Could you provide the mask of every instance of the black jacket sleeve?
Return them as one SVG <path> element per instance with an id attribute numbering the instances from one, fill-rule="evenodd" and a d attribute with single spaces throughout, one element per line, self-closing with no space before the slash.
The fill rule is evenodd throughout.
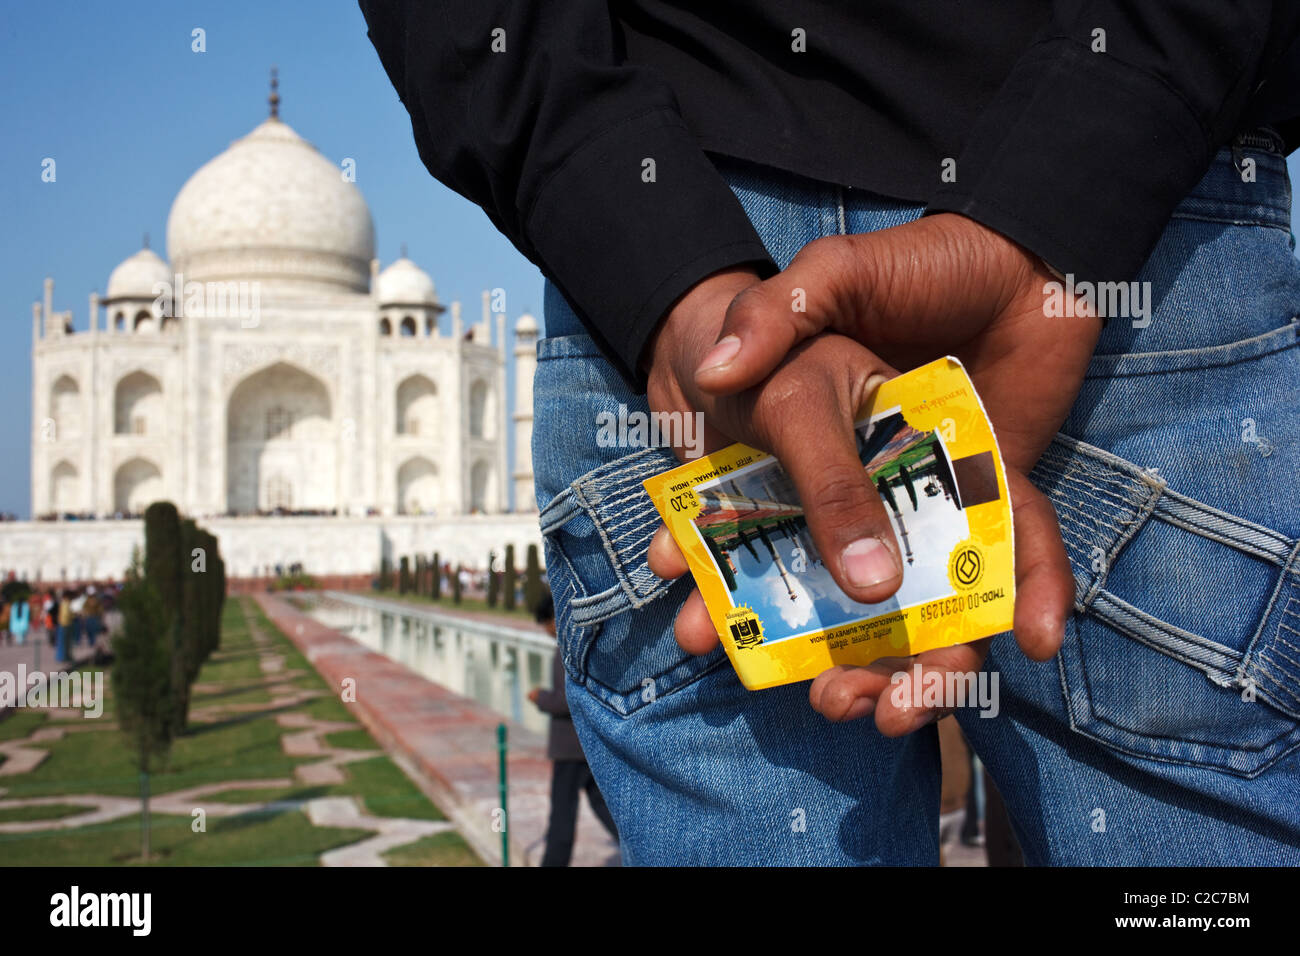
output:
<path id="1" fill-rule="evenodd" d="M 1270 63 L 1292 40 L 1294 13 L 1279 13 L 1290 0 L 1056 0 L 1051 26 L 1026 51 L 966 139 L 956 166 L 956 181 L 939 186 L 926 212 L 960 212 L 1023 244 L 1057 270 L 1088 281 L 1128 281 L 1139 270 L 1179 201 L 1202 178 L 1216 150 L 1235 133 L 1248 100 L 1267 74 Z"/>
<path id="2" fill-rule="evenodd" d="M 434 177 L 483 208 L 496 226 L 555 283 L 621 373 L 639 390 L 644 384 L 637 368 L 639 355 L 659 320 L 685 291 L 709 274 L 738 263 L 757 262 L 766 274 L 776 270 L 752 224 L 681 118 L 671 89 L 656 72 L 620 63 L 617 34 L 605 0 L 534 0 L 359 0 L 375 48 L 410 117 L 420 157 Z"/>

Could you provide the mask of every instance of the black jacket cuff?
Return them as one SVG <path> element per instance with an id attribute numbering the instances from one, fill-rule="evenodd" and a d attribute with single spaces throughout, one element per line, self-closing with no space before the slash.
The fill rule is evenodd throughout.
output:
<path id="1" fill-rule="evenodd" d="M 1061 273 L 1073 273 L 1079 281 L 1129 281 L 1141 268 L 1178 203 L 1203 175 L 1214 153 L 1206 133 L 1185 100 L 1157 77 L 1104 54 L 1094 53 L 1076 40 L 1057 38 L 1039 43 L 1024 56 L 970 134 L 956 165 L 956 182 L 940 185 L 925 211 L 961 213 L 1022 244 Z"/>
<path id="2" fill-rule="evenodd" d="M 581 146 L 546 182 L 525 219 L 525 233 L 551 278 L 622 376 L 640 393 L 646 386 L 637 361 L 656 326 L 677 299 L 702 279 L 726 267 L 753 262 L 767 276 L 777 269 L 739 202 L 682 121 L 673 111 L 656 109 L 632 116 Z"/>

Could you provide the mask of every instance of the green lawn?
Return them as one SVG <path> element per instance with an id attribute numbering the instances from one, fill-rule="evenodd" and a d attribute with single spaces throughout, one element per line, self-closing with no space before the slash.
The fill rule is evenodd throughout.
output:
<path id="1" fill-rule="evenodd" d="M 344 783 L 318 786 L 295 782 L 288 787 L 248 788 L 202 797 L 195 805 L 305 800 L 323 796 L 355 796 L 370 814 L 438 821 L 446 818 L 380 748 L 298 650 L 265 617 L 256 603 L 246 597 L 228 599 L 223 616 L 221 647 L 202 668 L 191 704 L 192 711 L 216 705 L 268 704 L 225 714 L 213 723 L 191 721 L 186 734 L 175 741 L 166 768 L 150 776 L 154 796 L 221 781 L 293 778 L 294 767 L 322 758 L 287 756 L 280 738 L 299 729 L 279 727 L 276 715 L 294 713 L 352 725 L 322 737 L 328 745 L 375 752 L 375 756 L 343 766 Z M 300 809 L 280 808 L 272 812 L 255 810 L 233 817 L 207 816 L 206 832 L 193 832 L 190 817 L 153 814 L 151 863 L 167 865 L 314 865 L 320 853 L 368 837 L 370 831 L 313 826 Z M 49 721 L 47 713 L 19 710 L 0 723 L 0 739 L 22 738 L 41 725 L 86 727 L 38 745 L 51 755 L 31 773 L 5 778 L 1 800 L 86 794 L 139 796 L 139 774 L 126 738 L 112 723 L 111 675 L 105 674 L 105 716 L 101 720 Z M 102 824 L 61 831 L 0 834 L 0 865 L 119 865 L 139 862 L 139 815 Z M 454 861 L 480 862 L 458 834 L 449 832 L 427 847 L 417 844 L 395 850 L 405 865 L 462 865 Z M 82 808 L 63 804 L 39 807 L 0 809 L 0 822 L 52 819 L 78 812 Z M 289 688 L 322 693 L 301 703 L 271 708 L 267 678 L 280 678 Z M 266 649 L 285 659 L 282 671 L 263 675 L 259 665 L 259 648 L 244 616 L 244 610 L 263 632 Z"/>
<path id="2" fill-rule="evenodd" d="M 327 734 L 323 738 L 329 745 L 344 749 L 367 750 L 376 750 L 378 746 L 368 732 L 363 729 L 354 729 Z"/>
<path id="3" fill-rule="evenodd" d="M 410 781 L 402 771 L 385 755 L 349 764 L 345 768 L 350 779 L 342 784 L 326 785 L 300 784 L 286 788 L 254 788 L 228 791 L 215 795 L 212 799 L 224 802 L 253 803 L 275 800 L 304 800 L 327 796 L 360 796 L 365 807 L 372 815 L 441 821 L 446 818 Z"/>
<path id="4" fill-rule="evenodd" d="M 7 741 L 28 736 L 48 720 L 48 715 L 43 711 L 24 708 L 11 708 L 6 711 L 7 716 L 0 720 L 0 741 Z"/>
<path id="5" fill-rule="evenodd" d="M 298 810 L 273 813 L 255 813 L 232 818 L 206 820 L 206 832 L 194 832 L 192 817 L 151 815 L 151 865 L 279 865 L 316 866 L 319 854 L 369 837 L 369 831 L 314 827 Z M 134 815 L 105 824 L 40 834 L 0 834 L 0 858 L 7 866 L 79 866 L 140 865 L 140 816 Z"/>
<path id="6" fill-rule="evenodd" d="M 227 632 L 223 634 L 223 652 L 219 659 L 215 657 L 206 662 L 198 679 L 199 683 L 215 682 L 236 684 L 261 680 L 263 676 L 259 666 L 259 656 L 245 628 L 235 633 Z M 231 644 L 238 644 L 239 650 L 230 649 Z"/>
<path id="7" fill-rule="evenodd" d="M 384 859 L 392 866 L 484 866 L 480 859 L 458 834 L 450 832 L 425 837 L 413 843 L 395 848 L 383 854 Z"/>
<path id="8" fill-rule="evenodd" d="M 58 819 L 90 811 L 92 807 L 85 805 L 63 804 L 48 804 L 44 805 L 0 809 L 0 823 L 21 822 Z"/>
<path id="9" fill-rule="evenodd" d="M 301 711 L 316 719 L 332 721 L 348 721 L 353 719 L 350 712 L 337 696 L 331 695 L 315 698 L 299 709 Z"/>

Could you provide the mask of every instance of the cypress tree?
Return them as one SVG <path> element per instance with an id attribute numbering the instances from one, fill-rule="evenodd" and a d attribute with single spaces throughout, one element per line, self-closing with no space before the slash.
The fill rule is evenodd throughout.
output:
<path id="1" fill-rule="evenodd" d="M 201 645 L 204 638 L 205 615 L 207 602 L 202 592 L 206 575 L 206 556 L 196 556 L 193 552 L 201 547 L 198 527 L 192 519 L 186 519 L 179 524 L 181 568 L 181 603 L 175 619 L 176 634 L 175 653 L 173 660 L 173 698 L 172 715 L 174 736 L 182 735 L 186 730 L 190 698 L 190 686 L 198 675 L 203 659 Z M 205 570 L 195 571 L 196 565 Z"/>
<path id="2" fill-rule="evenodd" d="M 451 583 L 453 603 L 457 604 L 461 604 L 461 593 L 460 568 L 459 566 L 451 572 Z"/>
<path id="3" fill-rule="evenodd" d="M 226 597 L 227 582 L 224 559 L 220 555 L 218 539 L 214 536 L 210 536 L 212 542 L 216 565 L 216 575 L 214 588 L 216 595 L 216 603 L 213 611 L 211 649 L 214 651 L 220 648 L 221 625 Z"/>
<path id="4" fill-rule="evenodd" d="M 183 549 L 181 523 L 177 510 L 172 502 L 161 501 L 150 504 L 145 513 L 145 548 L 144 577 L 153 587 L 161 602 L 170 642 L 171 701 L 170 714 L 174 722 L 184 719 L 188 666 L 182 640 L 185 622 L 184 609 L 185 602 L 184 579 L 188 563 Z M 173 732 L 180 732 L 184 726 L 173 723 Z"/>
<path id="5" fill-rule="evenodd" d="M 516 609 L 517 573 L 514 561 L 515 553 L 513 544 L 508 544 L 505 551 L 505 566 L 503 590 L 503 606 L 505 611 L 512 611 Z"/>
<path id="6" fill-rule="evenodd" d="M 407 556 L 402 556 L 399 561 L 399 579 L 398 583 L 399 589 L 399 594 L 405 595 L 408 591 L 410 586 L 410 579 L 409 560 Z"/>
<path id="7" fill-rule="evenodd" d="M 144 516 L 145 540 L 144 577 L 153 585 L 167 612 L 175 616 L 181 604 L 182 564 L 180 521 L 176 507 L 170 502 L 160 501 L 152 503 L 147 509 Z"/>
<path id="8" fill-rule="evenodd" d="M 114 665 L 110 671 L 119 725 L 135 753 L 136 765 L 141 777 L 142 823 L 142 858 L 149 859 L 149 774 L 164 764 L 169 753 L 173 737 L 172 654 L 171 621 L 157 588 L 143 575 L 137 550 L 118 599 L 123 621 L 122 631 L 114 638 Z"/>
<path id="9" fill-rule="evenodd" d="M 544 595 L 545 587 L 542 581 L 538 549 L 535 544 L 529 544 L 527 551 L 524 587 L 524 596 L 526 609 L 532 614 L 536 611 Z"/>
<path id="10" fill-rule="evenodd" d="M 442 582 L 442 572 L 439 552 L 435 552 L 433 558 L 433 564 L 431 588 L 431 597 L 436 601 L 441 600 Z"/>
<path id="11" fill-rule="evenodd" d="M 207 561 L 206 585 L 204 589 L 206 604 L 204 614 L 204 656 L 206 660 L 219 646 L 222 608 L 224 601 L 224 564 L 220 557 L 217 537 L 202 529 L 201 535 Z"/>

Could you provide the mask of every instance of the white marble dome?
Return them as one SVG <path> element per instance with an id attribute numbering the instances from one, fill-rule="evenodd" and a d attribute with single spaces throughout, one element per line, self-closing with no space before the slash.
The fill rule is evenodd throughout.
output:
<path id="1" fill-rule="evenodd" d="M 342 167 L 334 165 L 284 122 L 271 117 L 196 171 L 178 193 L 169 214 L 167 250 L 175 271 L 184 274 L 184 281 L 256 280 L 271 291 L 367 291 L 374 248 L 374 229 L 369 209 L 357 186 L 344 179 Z"/>
<path id="2" fill-rule="evenodd" d="M 408 258 L 402 257 L 395 261 L 380 273 L 376 279 L 375 288 L 376 297 L 379 304 L 410 305 L 436 304 L 437 300 L 434 282 L 428 274 Z"/>
<path id="3" fill-rule="evenodd" d="M 534 316 L 526 312 L 521 315 L 517 321 L 515 327 L 516 334 L 521 336 L 528 335 L 536 335 L 539 331 L 539 324 Z"/>
<path id="4" fill-rule="evenodd" d="M 125 298 L 138 299 L 153 299 L 157 294 L 154 289 L 156 283 L 172 284 L 173 273 L 162 258 L 148 248 L 142 248 L 119 264 L 110 274 L 107 285 L 106 301 Z"/>

